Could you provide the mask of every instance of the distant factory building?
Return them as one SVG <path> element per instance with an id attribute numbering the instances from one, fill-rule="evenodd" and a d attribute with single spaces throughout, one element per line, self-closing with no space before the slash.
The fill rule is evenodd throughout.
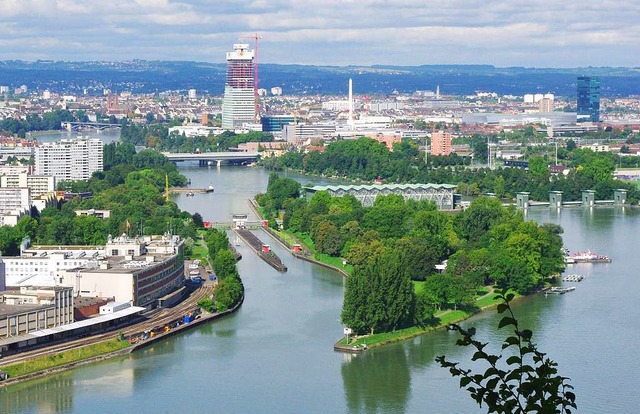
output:
<path id="1" fill-rule="evenodd" d="M 225 84 L 224 97 L 222 109 L 222 128 L 231 131 L 242 128 L 247 124 L 251 124 L 255 122 L 257 117 L 256 110 L 257 106 L 256 95 L 254 55 L 254 51 L 249 49 L 249 45 L 245 43 L 238 43 L 233 45 L 233 51 L 226 54 L 227 66 L 227 72 Z"/>
<path id="2" fill-rule="evenodd" d="M 577 118 L 578 122 L 600 122 L 600 81 L 599 77 L 583 76 L 577 77 Z"/>

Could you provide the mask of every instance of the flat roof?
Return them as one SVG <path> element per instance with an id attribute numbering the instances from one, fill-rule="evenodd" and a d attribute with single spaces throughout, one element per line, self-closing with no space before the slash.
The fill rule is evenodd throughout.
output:
<path id="1" fill-rule="evenodd" d="M 0 317 L 6 317 L 11 315 L 24 313 L 42 309 L 46 309 L 54 306 L 53 304 L 49 305 L 29 304 L 23 304 L 17 305 L 2 303 L 0 303 Z"/>
<path id="2" fill-rule="evenodd" d="M 448 189 L 454 189 L 458 186 L 450 184 L 438 184 L 429 183 L 425 184 L 382 184 L 360 185 L 338 185 L 320 186 L 306 187 L 305 190 L 314 191 L 333 191 L 344 190 L 344 191 L 365 189 L 363 190 L 379 190 L 388 189 L 393 190 L 416 189 L 425 189 L 423 188 L 439 189 L 443 188 Z"/>

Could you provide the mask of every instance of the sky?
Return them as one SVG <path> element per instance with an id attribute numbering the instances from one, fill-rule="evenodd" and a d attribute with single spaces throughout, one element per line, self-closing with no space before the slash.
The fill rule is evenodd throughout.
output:
<path id="1" fill-rule="evenodd" d="M 225 55 L 242 36 L 259 36 L 259 61 L 265 63 L 317 65 L 374 65 L 489 64 L 501 67 L 510 66 L 541 67 L 637 66 L 640 49 L 640 0 L 393 0 L 30 0 L 0 0 L 0 59 L 87 61 L 99 60 L 118 61 L 134 59 L 157 60 L 181 60 L 224 63 Z"/>

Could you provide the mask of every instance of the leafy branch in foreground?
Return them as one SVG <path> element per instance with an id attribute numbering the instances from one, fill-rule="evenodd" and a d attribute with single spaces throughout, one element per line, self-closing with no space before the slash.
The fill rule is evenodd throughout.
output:
<path id="1" fill-rule="evenodd" d="M 447 328 L 456 331 L 463 336 L 457 342 L 457 346 L 470 346 L 476 350 L 471 361 L 484 361 L 488 367 L 484 373 L 475 373 L 470 369 L 459 368 L 459 362 L 452 362 L 441 356 L 435 359 L 444 368 L 448 368 L 453 377 L 460 377 L 460 387 L 466 389 L 474 400 L 482 407 L 484 403 L 489 413 L 572 413 L 572 408 L 576 410 L 575 395 L 569 382 L 569 378 L 558 375 L 556 362 L 546 357 L 531 340 L 533 333 L 529 330 L 520 330 L 517 321 L 509 304 L 514 296 L 499 290 L 496 298 L 504 300 L 497 308 L 498 314 L 505 314 L 498 325 L 498 329 L 505 327 L 513 329 L 513 333 L 505 338 L 499 355 L 494 355 L 484 351 L 487 344 L 474 339 L 475 328 L 464 329 L 455 323 Z"/>

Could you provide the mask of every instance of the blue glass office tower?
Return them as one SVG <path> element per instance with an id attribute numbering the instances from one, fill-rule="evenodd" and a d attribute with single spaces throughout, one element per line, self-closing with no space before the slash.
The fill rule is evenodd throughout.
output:
<path id="1" fill-rule="evenodd" d="M 577 118 L 578 122 L 600 122 L 600 81 L 599 77 L 581 76 L 577 78 Z"/>

